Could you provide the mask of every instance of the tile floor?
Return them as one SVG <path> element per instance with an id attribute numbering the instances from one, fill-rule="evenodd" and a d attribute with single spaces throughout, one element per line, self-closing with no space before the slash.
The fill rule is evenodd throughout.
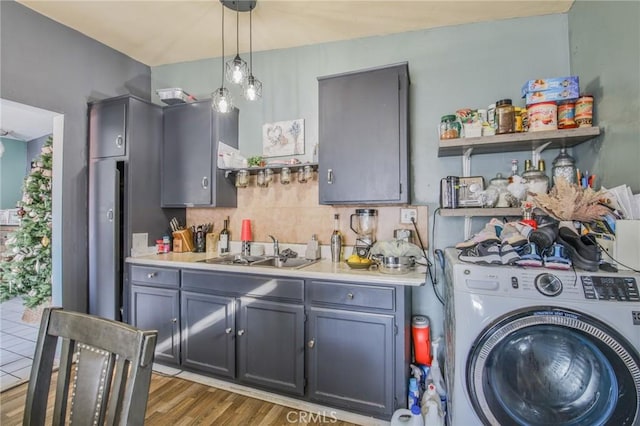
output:
<path id="1" fill-rule="evenodd" d="M 15 298 L 4 302 L 0 303 L 0 392 L 28 380 L 30 373 L 39 327 L 39 323 L 27 323 L 22 321 L 24 307 L 21 298 Z"/>

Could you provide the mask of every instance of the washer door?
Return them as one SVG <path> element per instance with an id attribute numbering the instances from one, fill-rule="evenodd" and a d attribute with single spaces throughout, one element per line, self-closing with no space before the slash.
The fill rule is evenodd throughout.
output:
<path id="1" fill-rule="evenodd" d="M 637 418 L 640 402 L 640 359 L 633 347 L 616 331 L 594 318 L 571 310 L 551 307 L 531 307 L 504 315 L 482 332 L 474 344 L 467 362 L 467 387 L 475 412 L 486 425 L 633 425 Z"/>

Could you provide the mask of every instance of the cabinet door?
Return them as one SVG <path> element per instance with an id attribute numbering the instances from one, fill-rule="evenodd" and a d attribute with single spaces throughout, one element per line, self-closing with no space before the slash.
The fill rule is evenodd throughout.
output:
<path id="1" fill-rule="evenodd" d="M 217 148 L 220 141 L 234 148 L 238 147 L 238 121 L 239 113 L 237 109 L 225 114 L 213 113 L 209 100 L 195 103 L 176 105 L 164 108 L 163 121 L 162 188 L 162 205 L 166 207 L 179 206 L 201 206 L 236 207 L 236 189 L 232 181 L 224 177 L 224 171 L 217 169 Z"/>
<path id="2" fill-rule="evenodd" d="M 393 390 L 394 346 L 394 316 L 388 315 L 310 307 L 307 341 L 309 393 L 311 399 L 317 401 L 373 415 L 390 416 L 394 409 Z"/>
<path id="3" fill-rule="evenodd" d="M 117 101 L 97 104 L 90 106 L 90 158 L 96 158 L 126 156 L 127 99 L 121 99 Z"/>
<path id="4" fill-rule="evenodd" d="M 115 160 L 109 159 L 92 160 L 89 169 L 90 173 L 89 178 L 91 191 L 89 193 L 89 313 L 109 319 L 120 320 L 122 273 L 120 269 L 120 237 L 121 215 L 119 191 L 121 176 Z"/>
<path id="5" fill-rule="evenodd" d="M 392 203 L 409 202 L 407 165 L 408 157 L 407 117 L 408 97 L 408 69 L 403 65 L 323 78 L 319 78 L 319 187 L 321 204 L 362 203 Z"/>
<path id="6" fill-rule="evenodd" d="M 179 315 L 179 301 L 178 290 L 174 290 L 133 285 L 131 285 L 131 312 L 130 321 L 133 326 L 146 330 L 158 330 L 158 336 L 155 354 L 155 360 L 175 364 L 179 364 L 180 340 Z"/>
<path id="7" fill-rule="evenodd" d="M 238 348 L 239 379 L 243 382 L 271 389 L 298 395 L 304 395 L 304 309 L 302 305 L 297 305 L 267 301 L 242 296 L 240 306 L 240 315 L 237 334 Z"/>
<path id="8" fill-rule="evenodd" d="M 181 297 L 182 314 L 181 318 L 182 334 L 182 365 L 204 371 L 231 378 L 235 377 L 235 299 L 231 297 L 216 296 L 183 291 Z"/>

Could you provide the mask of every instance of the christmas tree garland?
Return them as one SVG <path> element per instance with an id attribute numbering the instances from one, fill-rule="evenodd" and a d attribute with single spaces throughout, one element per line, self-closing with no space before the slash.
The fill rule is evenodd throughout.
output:
<path id="1" fill-rule="evenodd" d="M 50 301 L 52 268 L 51 249 L 52 222 L 51 218 L 52 206 L 51 188 L 52 184 L 52 139 L 48 138 L 42 147 L 40 157 L 33 163 L 30 173 L 25 179 L 23 185 L 23 198 L 17 205 L 20 209 L 18 213 L 22 218 L 19 228 L 14 233 L 10 234 L 6 242 L 7 250 L 4 254 L 7 258 L 0 263 L 0 302 L 18 296 L 23 296 L 26 307 L 35 307 Z"/>

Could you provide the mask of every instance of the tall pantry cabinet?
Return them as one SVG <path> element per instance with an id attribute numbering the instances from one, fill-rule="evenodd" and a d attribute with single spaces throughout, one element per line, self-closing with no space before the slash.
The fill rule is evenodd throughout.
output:
<path id="1" fill-rule="evenodd" d="M 89 139 L 89 313 L 110 319 L 123 320 L 128 308 L 128 281 L 127 270 L 124 266 L 124 259 L 131 254 L 133 233 L 146 233 L 151 242 L 167 233 L 169 220 L 174 216 L 184 223 L 185 209 L 162 209 L 160 186 L 161 179 L 162 107 L 129 95 L 95 102 L 88 104 Z"/>

